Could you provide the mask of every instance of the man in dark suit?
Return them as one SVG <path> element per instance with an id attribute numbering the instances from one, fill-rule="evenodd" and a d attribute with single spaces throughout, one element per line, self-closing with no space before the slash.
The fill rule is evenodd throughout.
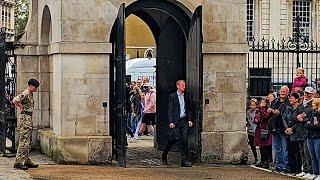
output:
<path id="1" fill-rule="evenodd" d="M 185 80 L 180 80 L 176 82 L 177 91 L 169 95 L 168 111 L 169 129 L 170 132 L 176 131 L 170 135 L 176 136 L 178 130 L 179 138 L 173 138 L 175 139 L 168 138 L 168 142 L 164 151 L 162 155 L 162 162 L 167 165 L 167 155 L 173 145 L 179 140 L 179 144 L 181 156 L 181 167 L 192 167 L 192 164 L 189 162 L 187 157 L 188 153 L 188 141 L 187 143 L 188 135 L 188 128 L 193 126 L 191 114 L 192 114 L 191 109 L 191 101 L 189 96 L 185 94 Z"/>

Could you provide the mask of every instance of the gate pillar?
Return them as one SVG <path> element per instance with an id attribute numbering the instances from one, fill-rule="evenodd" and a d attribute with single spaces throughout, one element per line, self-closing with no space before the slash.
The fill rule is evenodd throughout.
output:
<path id="1" fill-rule="evenodd" d="M 89 4 L 87 0 L 54 1 L 32 0 L 32 9 L 26 32 L 21 41 L 25 46 L 17 51 L 18 59 L 18 93 L 27 87 L 27 80 L 31 78 L 39 79 L 41 84 L 37 92 L 34 96 L 35 100 L 34 123 L 34 134 L 36 145 L 44 153 L 60 163 L 97 164 L 110 163 L 112 153 L 112 140 L 109 134 L 109 112 L 104 113 L 103 102 L 109 100 L 109 55 L 112 51 L 112 45 L 107 41 L 118 10 L 108 1 L 93 1 Z M 92 13 L 93 10 L 101 13 Z"/>
<path id="2" fill-rule="evenodd" d="M 240 158 L 248 155 L 247 135 L 245 131 L 246 117 L 246 73 L 245 69 L 246 65 L 246 56 L 248 49 L 246 38 L 246 12 L 246 0 L 232 1 L 206 0 L 203 3 L 203 33 L 204 43 L 202 44 L 203 52 L 203 120 L 201 137 L 202 149 L 201 160 L 207 162 L 239 163 Z"/>

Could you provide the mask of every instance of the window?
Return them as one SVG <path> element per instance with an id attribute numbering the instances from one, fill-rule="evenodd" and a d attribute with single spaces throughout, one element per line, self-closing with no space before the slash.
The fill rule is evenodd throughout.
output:
<path id="1" fill-rule="evenodd" d="M 247 41 L 251 41 L 253 40 L 254 26 L 254 0 L 247 0 Z"/>
<path id="2" fill-rule="evenodd" d="M 294 0 L 293 3 L 293 26 L 293 35 L 295 38 L 297 25 L 296 21 L 296 17 L 299 16 L 300 18 L 300 29 L 303 31 L 299 31 L 306 37 L 307 42 L 308 41 L 311 35 L 311 0 Z"/>

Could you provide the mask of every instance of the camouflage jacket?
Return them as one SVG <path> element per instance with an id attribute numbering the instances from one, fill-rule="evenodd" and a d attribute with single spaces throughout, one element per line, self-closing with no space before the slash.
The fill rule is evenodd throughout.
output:
<path id="1" fill-rule="evenodd" d="M 23 111 L 27 112 L 31 112 L 32 113 L 34 108 L 34 104 L 33 93 L 30 93 L 28 89 L 25 90 L 17 96 L 13 98 L 13 102 L 19 102 L 21 103 L 23 107 Z"/>

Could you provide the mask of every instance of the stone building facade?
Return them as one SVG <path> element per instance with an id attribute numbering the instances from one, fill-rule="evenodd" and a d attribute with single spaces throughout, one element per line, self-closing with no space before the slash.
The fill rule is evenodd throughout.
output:
<path id="1" fill-rule="evenodd" d="M 110 135 L 109 114 L 112 109 L 102 107 L 102 101 L 109 101 L 110 59 L 113 46 L 110 39 L 110 35 L 121 4 L 129 5 L 136 2 L 132 0 L 64 0 L 60 1 L 44 0 L 32 0 L 29 21 L 26 28 L 26 32 L 20 42 L 26 46 L 18 51 L 18 91 L 25 89 L 28 78 L 36 78 L 40 80 L 41 86 L 35 96 L 34 132 L 43 152 L 60 163 L 78 163 L 85 164 L 110 162 L 112 152 L 112 139 Z M 241 155 L 247 151 L 247 142 L 245 128 L 245 105 L 246 89 L 245 76 L 246 56 L 248 49 L 246 38 L 246 0 L 185 0 L 169 1 L 193 13 L 198 6 L 202 5 L 202 32 L 203 40 L 202 44 L 203 70 L 203 102 L 201 142 L 202 148 L 201 157 L 202 161 L 213 162 L 230 162 L 239 160 Z"/>
<path id="2" fill-rule="evenodd" d="M 248 37 L 253 36 L 260 39 L 263 37 L 266 39 L 272 39 L 270 38 L 278 39 L 285 38 L 292 35 L 294 26 L 294 18 L 298 15 L 302 18 L 303 28 L 305 33 L 312 39 L 316 41 L 320 41 L 318 33 L 320 29 L 319 25 L 320 19 L 319 15 L 320 11 L 320 1 L 316 0 L 247 0 L 247 9 L 248 13 L 247 20 L 248 23 L 247 26 L 250 26 L 252 20 L 253 31 L 248 29 L 247 35 Z M 249 17 L 251 13 L 253 18 Z"/>
<path id="3" fill-rule="evenodd" d="M 294 38 L 296 26 L 295 20 L 298 15 L 300 17 L 301 27 L 301 34 L 306 37 L 307 42 L 307 46 L 301 46 L 303 49 L 300 54 L 300 64 L 305 70 L 305 74 L 309 80 L 310 85 L 314 85 L 312 81 L 320 77 L 317 69 L 317 65 L 320 61 L 318 54 L 319 48 L 316 49 L 316 42 L 319 42 L 320 38 L 319 34 L 320 10 L 320 1 L 316 0 L 247 0 L 247 41 L 251 44 L 254 36 L 256 46 L 259 40 L 260 46 L 261 47 L 261 39 L 265 39 L 266 45 L 268 40 L 275 39 L 274 47 L 278 48 L 277 42 L 280 42 L 280 50 L 282 47 L 282 41 L 285 41 L 283 48 L 283 50 L 288 49 L 287 44 L 289 37 Z M 255 54 L 249 53 L 248 68 L 259 67 L 267 67 L 271 68 L 272 83 L 279 85 L 274 85 L 272 89 L 279 89 L 282 83 L 291 86 L 296 73 L 297 63 L 297 56 L 293 53 L 281 53 L 269 54 L 260 52 Z"/>
<path id="4" fill-rule="evenodd" d="M 4 0 L 0 2 L 0 10 L 1 14 L 0 27 L 5 27 L 6 29 L 6 30 L 8 41 L 13 41 L 14 39 L 14 32 L 15 34 L 14 27 L 14 0 Z"/>

